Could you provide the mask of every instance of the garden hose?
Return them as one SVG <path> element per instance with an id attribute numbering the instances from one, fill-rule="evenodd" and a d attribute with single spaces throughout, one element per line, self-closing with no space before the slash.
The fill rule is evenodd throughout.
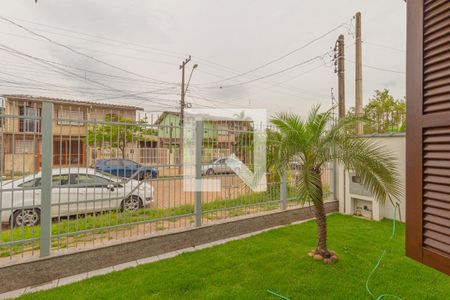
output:
<path id="1" fill-rule="evenodd" d="M 277 297 L 284 300 L 290 300 L 290 299 L 280 294 L 270 290 L 267 290 L 267 294 L 268 293 Z"/>
<path id="2" fill-rule="evenodd" d="M 380 257 L 374 267 L 369 274 L 366 281 L 365 286 L 366 289 L 369 294 L 373 299 L 380 300 L 389 297 L 401 300 L 403 300 L 403 299 L 395 295 L 389 294 L 381 294 L 377 297 L 370 289 L 369 286 L 369 282 L 371 278 L 380 265 L 384 257 L 395 234 L 396 228 L 396 224 L 397 206 L 399 209 L 399 215 L 400 213 L 399 203 L 394 204 L 394 213 L 392 231 L 390 238 L 389 238 L 387 247 L 384 249 Z M 267 290 L 267 294 L 268 293 L 281 299 L 286 300 L 290 300 L 290 299 L 282 295 L 271 290 Z"/>
<path id="3" fill-rule="evenodd" d="M 369 287 L 369 283 L 370 279 L 375 272 L 378 268 L 385 255 L 386 254 L 390 244 L 395 234 L 396 228 L 396 221 L 397 207 L 399 207 L 399 203 L 396 203 L 396 205 L 394 205 L 394 213 L 392 231 L 391 235 L 388 241 L 388 244 L 382 253 L 376 264 L 368 276 L 365 285 L 365 287 L 370 296 L 374 299 L 379 300 L 389 297 L 401 300 L 403 300 L 403 299 L 395 295 L 389 294 L 380 294 L 378 297 L 373 294 Z M 400 212 L 400 207 L 399 209 L 399 214 Z"/>

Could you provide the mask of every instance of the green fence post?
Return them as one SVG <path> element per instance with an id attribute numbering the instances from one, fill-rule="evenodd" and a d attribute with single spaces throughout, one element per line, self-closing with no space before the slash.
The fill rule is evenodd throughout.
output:
<path id="1" fill-rule="evenodd" d="M 51 242 L 51 208 L 52 186 L 52 168 L 53 146 L 53 135 L 52 131 L 53 127 L 53 103 L 45 102 L 43 104 L 41 122 L 42 141 L 41 178 L 41 212 L 40 229 L 41 227 L 40 236 L 40 257 L 50 256 Z"/>
<path id="2" fill-rule="evenodd" d="M 202 165 L 201 167 L 202 159 L 203 133 L 203 121 L 196 121 L 195 140 L 195 205 L 194 209 L 195 217 L 195 227 L 201 226 L 202 222 L 202 193 L 201 188 L 202 188 L 201 184 L 202 178 Z"/>
<path id="3" fill-rule="evenodd" d="M 282 169 L 280 179 L 280 207 L 282 210 L 286 210 L 287 208 L 287 184 L 286 167 L 283 166 Z"/>

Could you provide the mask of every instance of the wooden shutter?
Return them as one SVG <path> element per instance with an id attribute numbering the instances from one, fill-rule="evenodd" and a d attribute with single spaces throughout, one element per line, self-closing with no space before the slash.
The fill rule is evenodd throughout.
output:
<path id="1" fill-rule="evenodd" d="M 406 169 L 406 198 L 407 216 L 406 251 L 408 256 L 444 272 L 450 275 L 450 0 L 408 0 L 407 57 L 407 116 Z"/>

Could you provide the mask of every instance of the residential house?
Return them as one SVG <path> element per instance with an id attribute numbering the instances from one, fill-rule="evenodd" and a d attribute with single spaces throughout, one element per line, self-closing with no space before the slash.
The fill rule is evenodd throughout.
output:
<path id="1" fill-rule="evenodd" d="M 204 140 L 204 156 L 210 157 L 211 159 L 236 153 L 236 148 L 241 141 L 239 137 L 244 133 L 252 131 L 252 122 L 243 120 L 206 115 L 202 117 L 205 120 L 203 124 L 204 130 L 203 136 Z M 161 114 L 155 123 L 158 129 L 159 147 L 169 149 L 171 156 L 175 156 L 175 162 L 179 154 L 180 144 L 181 140 L 180 137 L 181 133 L 180 128 L 180 113 L 166 111 Z M 250 144 L 252 141 L 245 141 Z"/>
<path id="2" fill-rule="evenodd" d="M 1 108 L 0 131 L 1 135 L 0 140 L 1 147 L 0 160 L 0 169 L 3 174 L 15 174 L 30 173 L 39 170 L 42 150 L 42 129 L 41 124 L 42 106 L 44 102 L 50 102 L 54 104 L 53 113 L 53 166 L 65 166 L 70 165 L 85 166 L 89 165 L 87 138 L 89 124 L 93 124 L 97 121 L 104 121 L 106 115 L 118 115 L 127 119 L 136 120 L 136 112 L 143 109 L 137 107 L 105 103 L 71 100 L 43 97 L 36 97 L 25 95 L 1 95 Z"/>

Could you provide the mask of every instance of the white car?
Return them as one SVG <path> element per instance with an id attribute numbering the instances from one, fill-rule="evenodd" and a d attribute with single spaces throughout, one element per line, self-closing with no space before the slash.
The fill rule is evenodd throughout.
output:
<path id="1" fill-rule="evenodd" d="M 207 164 L 202 165 L 202 175 L 206 175 L 209 176 L 217 174 L 227 174 L 234 173 L 238 174 L 240 172 L 241 168 L 241 163 L 238 159 L 233 156 L 230 157 L 217 159 Z"/>
<path id="2" fill-rule="evenodd" d="M 148 205 L 153 201 L 154 188 L 147 182 L 120 178 L 88 168 L 73 168 L 69 169 L 52 169 L 52 192 L 51 217 L 77 215 L 111 210 L 132 211 Z M 39 224 L 40 220 L 41 194 L 41 172 L 16 180 L 2 182 L 0 190 L 1 197 L 0 201 L 1 223 L 11 223 L 15 226 L 30 226 Z"/>

